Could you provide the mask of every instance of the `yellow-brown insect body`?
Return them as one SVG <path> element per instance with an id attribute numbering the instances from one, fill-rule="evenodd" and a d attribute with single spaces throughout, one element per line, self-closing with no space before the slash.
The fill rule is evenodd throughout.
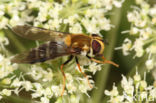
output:
<path id="1" fill-rule="evenodd" d="M 86 54 L 92 52 L 92 55 L 102 54 L 104 50 L 104 43 L 100 40 L 102 40 L 102 38 L 96 35 L 96 37 L 92 36 L 88 36 L 84 34 L 73 34 L 66 36 L 64 41 L 67 46 L 71 48 L 71 50 L 75 51 L 77 54 L 80 54 L 85 52 Z"/>
<path id="2" fill-rule="evenodd" d="M 41 28 L 34 27 L 27 25 L 18 25 L 12 28 L 12 29 L 16 34 L 20 36 L 31 40 L 48 41 L 48 42 L 41 45 L 39 47 L 33 48 L 30 51 L 19 54 L 15 56 L 12 60 L 12 62 L 21 63 L 32 63 L 43 62 L 47 60 L 56 58 L 61 56 L 70 55 L 75 55 L 73 56 L 80 55 L 86 55 L 90 54 L 94 56 L 102 55 L 102 54 L 104 50 L 104 42 L 101 37 L 96 34 L 93 34 L 89 36 L 84 34 L 74 34 L 59 32 L 51 30 L 49 30 Z"/>

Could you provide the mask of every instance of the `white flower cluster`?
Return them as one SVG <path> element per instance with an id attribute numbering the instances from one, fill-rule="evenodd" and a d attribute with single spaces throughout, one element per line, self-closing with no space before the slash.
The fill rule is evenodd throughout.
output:
<path id="1" fill-rule="evenodd" d="M 0 94 L 0 98 L 1 100 L 3 96 L 11 96 L 12 93 L 19 95 L 19 93 L 23 90 L 31 92 L 31 95 L 33 99 L 38 98 L 40 98 L 40 101 L 35 101 L 38 102 L 45 103 L 49 103 L 51 98 L 53 98 L 60 97 L 61 96 L 62 88 L 63 88 L 62 81 L 60 81 L 62 78 L 62 74 L 57 74 L 57 72 L 53 73 L 51 69 L 49 68 L 46 70 L 45 70 L 39 66 L 34 65 L 30 68 L 26 68 L 28 69 L 27 72 L 23 73 L 21 72 L 19 76 L 17 76 L 17 74 L 13 71 L 18 71 L 18 65 L 16 64 L 11 64 L 10 60 L 6 58 L 4 58 L 1 54 L 0 56 L 0 79 L 1 86 L 4 86 L 5 88 L 1 90 Z M 75 93 L 86 93 L 88 96 L 87 92 L 88 90 L 92 90 L 91 89 L 88 84 L 88 82 L 85 77 L 80 76 L 76 76 L 76 74 L 74 73 L 65 73 L 66 75 L 67 80 L 66 83 L 66 89 L 64 95 L 71 94 L 71 96 L 72 97 L 68 98 L 71 102 L 72 100 L 77 98 L 77 100 L 73 100 L 77 102 L 78 102 L 78 98 L 73 95 Z M 30 76 L 33 80 L 34 81 L 26 80 L 25 76 Z M 90 79 L 90 83 L 93 83 L 92 79 L 91 81 Z M 59 98 L 58 99 L 56 102 L 57 103 L 59 100 Z M 56 78 L 58 79 L 60 80 L 56 80 Z M 60 78 L 58 77 L 59 75 L 60 77 Z M 56 83 L 60 82 L 59 83 L 59 84 Z"/>
<path id="2" fill-rule="evenodd" d="M 114 103 L 144 103 L 142 102 L 148 103 L 152 102 L 153 103 L 156 101 L 156 87 L 148 85 L 145 79 L 143 80 L 142 80 L 140 75 L 137 73 L 132 77 L 134 78 L 129 77 L 128 79 L 124 76 L 122 76 L 121 86 L 123 91 L 122 94 L 120 89 L 120 93 L 118 90 L 116 86 L 114 85 L 112 90 L 111 91 L 105 90 L 105 94 L 110 97 L 109 101 L 107 102 Z"/>
<path id="3" fill-rule="evenodd" d="M 5 46 L 9 44 L 9 43 L 8 39 L 4 36 L 4 33 L 0 31 L 0 52 L 4 51 L 5 50 Z"/>
<path id="4" fill-rule="evenodd" d="M 119 8 L 125 0 L 80 0 L 70 0 L 72 1 L 67 0 L 63 0 L 62 3 L 46 1 L 38 0 L 13 0 L 15 1 L 10 1 L 10 3 L 2 4 L 0 4 L 0 20 L 1 24 L 0 25 L 0 29 L 5 28 L 5 27 L 8 23 L 12 25 L 22 24 L 27 23 L 33 23 L 34 26 L 37 26 L 60 31 L 65 31 L 67 25 L 69 28 L 69 32 L 74 33 L 81 33 L 85 31 L 87 32 L 85 33 L 99 33 L 101 29 L 102 30 L 110 30 L 112 26 L 109 19 L 105 17 L 105 14 L 113 8 L 114 6 Z"/>
<path id="5" fill-rule="evenodd" d="M 17 64 L 12 64 L 12 66 L 10 60 L 6 58 L 2 55 L 0 53 L 0 79 L 4 78 L 10 74 L 14 72 L 12 71 L 15 71 L 17 68 L 18 67 Z"/>
<path id="6" fill-rule="evenodd" d="M 123 44 L 122 46 L 123 54 L 125 55 L 129 55 L 130 51 L 135 51 L 135 57 L 141 57 L 145 54 L 147 54 L 149 55 L 148 59 L 145 64 L 146 64 L 148 70 L 150 70 L 154 68 L 156 64 L 155 62 L 156 60 L 156 28 L 155 30 L 156 24 L 156 5 L 155 5 L 151 7 L 148 3 L 143 0 L 136 0 L 137 4 L 139 4 L 138 7 L 134 7 L 132 8 L 133 10 L 129 12 L 127 16 L 128 20 L 131 24 L 130 30 L 128 31 L 132 38 L 133 36 L 134 38 L 132 40 L 128 38 L 125 39 Z"/>
<path id="7" fill-rule="evenodd" d="M 0 90 L 0 100 L 1 100 L 3 96 L 10 96 L 13 90 L 7 89 L 6 90 L 7 86 L 9 88 L 8 84 L 9 85 L 11 85 L 12 80 L 16 77 L 14 73 L 18 68 L 18 65 L 16 64 L 11 64 L 10 59 L 6 58 L 1 54 L 0 55 L 0 83 L 3 88 L 3 86 L 6 87 L 6 88 Z"/>

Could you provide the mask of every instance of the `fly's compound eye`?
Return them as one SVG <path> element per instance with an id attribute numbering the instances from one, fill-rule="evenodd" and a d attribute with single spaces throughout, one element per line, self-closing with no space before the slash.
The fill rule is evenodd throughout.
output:
<path id="1" fill-rule="evenodd" d="M 93 52 L 94 55 L 99 53 L 101 50 L 101 45 L 97 40 L 93 40 L 92 42 L 92 46 Z"/>

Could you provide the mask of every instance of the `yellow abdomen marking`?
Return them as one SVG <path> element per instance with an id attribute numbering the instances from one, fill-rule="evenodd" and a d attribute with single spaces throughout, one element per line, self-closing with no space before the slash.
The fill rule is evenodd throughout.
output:
<path id="1" fill-rule="evenodd" d="M 68 46 L 72 45 L 71 44 L 71 35 L 67 35 L 64 40 L 65 44 Z"/>

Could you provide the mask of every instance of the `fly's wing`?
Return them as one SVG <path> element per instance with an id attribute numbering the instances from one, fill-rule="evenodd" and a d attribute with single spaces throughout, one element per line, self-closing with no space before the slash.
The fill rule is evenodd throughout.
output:
<path id="1" fill-rule="evenodd" d="M 19 54 L 14 57 L 11 61 L 14 63 L 26 63 L 31 64 L 39 62 L 43 62 L 47 60 L 56 58 L 62 56 L 69 55 L 73 53 L 70 48 L 66 46 L 63 42 L 56 42 L 50 41 L 50 42 L 43 44 L 36 48 L 31 49 L 30 51 Z"/>
<path id="2" fill-rule="evenodd" d="M 59 32 L 46 29 L 35 27 L 28 25 L 18 25 L 13 27 L 10 29 L 18 35 L 24 38 L 32 40 L 47 41 L 56 41 L 61 38 L 64 38 L 67 33 Z"/>

